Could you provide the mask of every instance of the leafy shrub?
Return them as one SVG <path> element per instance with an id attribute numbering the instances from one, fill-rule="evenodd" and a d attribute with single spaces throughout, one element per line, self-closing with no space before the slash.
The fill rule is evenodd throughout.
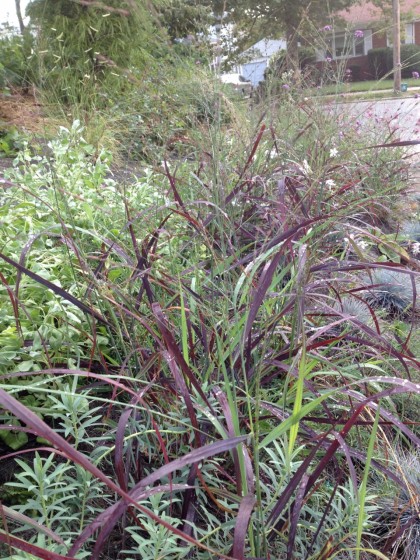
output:
<path id="1" fill-rule="evenodd" d="M 8 33 L 0 37 L 0 88 L 9 87 L 26 87 L 37 81 L 36 66 L 35 60 L 31 53 L 34 41 L 33 37 L 29 32 L 22 35 L 13 35 Z"/>
<path id="2" fill-rule="evenodd" d="M 285 50 L 282 50 L 277 53 L 267 69 L 265 75 L 265 79 L 270 79 L 276 76 L 280 76 L 289 69 L 287 66 L 287 54 Z M 300 71 L 311 69 L 315 66 L 316 58 L 315 50 L 310 47 L 299 47 L 298 52 L 298 60 Z"/>
<path id="3" fill-rule="evenodd" d="M 368 62 L 371 75 L 377 80 L 385 77 L 389 75 L 392 70 L 392 50 L 388 47 L 384 47 L 382 48 L 377 48 L 369 50 L 367 54 L 368 58 Z M 391 65 L 389 64 L 391 59 Z"/>
<path id="4" fill-rule="evenodd" d="M 413 44 L 407 44 L 401 46 L 401 74 L 403 78 L 412 78 L 412 72 L 416 71 L 420 73 L 420 46 Z"/>

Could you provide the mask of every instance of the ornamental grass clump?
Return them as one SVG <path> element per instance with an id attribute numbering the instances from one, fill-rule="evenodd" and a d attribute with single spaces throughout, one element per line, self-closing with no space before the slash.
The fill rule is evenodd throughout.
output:
<path id="1" fill-rule="evenodd" d="M 416 277 L 407 272 L 396 271 L 388 268 L 377 268 L 372 271 L 369 276 L 365 276 L 366 285 L 365 300 L 376 309 L 383 309 L 391 314 L 402 315 L 419 306 L 417 298 L 418 290 L 418 282 Z"/>
<path id="2" fill-rule="evenodd" d="M 420 458 L 418 452 L 401 451 L 398 456 L 398 469 L 407 484 L 395 495 L 386 499 L 379 499 L 379 508 L 373 516 L 377 518 L 374 527 L 374 532 L 378 534 L 385 545 L 383 548 L 391 560 L 420 560 Z"/>
<path id="3" fill-rule="evenodd" d="M 420 387 L 413 381 L 420 367 L 411 350 L 411 336 L 386 337 L 367 294 L 382 289 L 371 281 L 396 263 L 380 262 L 356 245 L 351 255 L 341 237 L 337 243 L 330 233 L 359 229 L 356 240 L 379 239 L 362 226 L 364 217 L 377 225 L 407 187 L 399 146 L 372 149 L 354 127 L 342 134 L 341 121 L 311 100 L 281 92 L 281 102 L 255 108 L 249 118 L 202 120 L 194 153 L 142 169 L 141 176 L 125 183 L 112 176 L 110 155 L 96 152 L 84 140 L 80 123 L 61 131 L 50 156 L 35 158 L 25 151 L 2 184 L 0 210 L 1 246 L 0 325 L 0 416 L 8 444 L 2 458 L 12 459 L 14 451 L 27 454 L 7 487 L 18 503 L 8 500 L 0 540 L 8 555 L 10 548 L 44 558 L 130 559 L 135 557 L 208 558 L 354 558 L 354 550 L 361 550 L 373 526 L 374 492 L 366 493 L 367 483 L 375 477 L 392 480 L 398 488 L 408 486 L 398 469 L 389 465 L 387 444 L 380 440 L 380 429 L 413 448 L 420 443 L 415 433 L 394 413 L 393 395 L 420 394 Z M 416 273 L 398 264 L 398 273 L 409 278 Z M 401 316 L 410 331 L 410 313 Z"/>

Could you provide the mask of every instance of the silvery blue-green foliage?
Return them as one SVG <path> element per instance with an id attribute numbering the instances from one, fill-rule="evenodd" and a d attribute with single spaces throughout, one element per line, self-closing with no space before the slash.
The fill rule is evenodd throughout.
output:
<path id="1" fill-rule="evenodd" d="M 402 227 L 402 234 L 406 240 L 406 244 L 408 248 L 412 254 L 415 258 L 420 259 L 420 220 L 410 222 L 406 222 Z"/>
<path id="2" fill-rule="evenodd" d="M 180 560 L 187 557 L 190 553 L 190 547 L 183 545 L 175 535 L 162 526 L 157 524 L 144 515 L 138 515 L 138 519 L 143 527 L 129 527 L 128 531 L 135 544 L 130 550 L 122 551 L 128 556 L 125 556 L 126 560 L 158 560 L 162 559 L 169 560 Z M 172 507 L 176 507 L 179 501 L 176 497 L 171 500 L 163 499 L 163 494 L 155 494 L 142 504 L 150 509 L 163 520 L 178 528 L 182 522 L 181 520 L 170 516 L 166 513 Z"/>
<path id="3" fill-rule="evenodd" d="M 110 496 L 104 495 L 103 486 L 85 469 L 68 461 L 59 461 L 54 453 L 45 456 L 37 452 L 32 462 L 16 459 L 19 469 L 15 474 L 13 481 L 5 484 L 8 489 L 28 492 L 26 501 L 12 507 L 17 511 L 26 514 L 60 535 L 65 542 L 69 542 L 85 527 L 89 520 L 108 505 Z M 57 396 L 50 396 L 52 405 L 50 413 L 47 408 L 43 412 L 54 417 L 57 427 L 62 426 L 62 435 L 76 446 L 83 444 L 89 448 L 95 444 L 94 437 L 86 432 L 87 428 L 91 431 L 98 422 L 100 415 L 95 415 L 96 409 L 90 409 L 86 393 L 82 396 L 73 392 L 68 385 L 61 391 L 57 391 Z M 30 541 L 39 544 L 40 539 L 47 539 L 42 545 L 61 553 L 65 552 L 59 544 L 49 540 L 45 535 L 37 534 Z M 103 458 L 102 452 L 96 456 L 96 463 Z M 86 554 L 82 551 L 77 557 L 82 559 Z"/>
<path id="4" fill-rule="evenodd" d="M 420 221 L 414 221 L 412 222 L 408 222 L 404 223 L 401 229 L 401 234 L 409 240 L 413 242 L 420 242 Z"/>
<path id="5" fill-rule="evenodd" d="M 358 299 L 354 297 L 344 297 L 339 301 L 335 302 L 335 309 L 344 315 L 348 315 L 368 326 L 372 325 L 373 319 L 368 307 L 365 302 Z"/>
<path id="6" fill-rule="evenodd" d="M 413 281 L 410 274 L 391 270 L 387 268 L 379 268 L 371 271 L 370 275 L 364 278 L 366 287 L 365 296 L 366 301 L 373 307 L 386 310 L 391 313 L 403 314 L 409 310 L 414 304 L 418 307 L 418 302 L 414 297 Z"/>
<path id="7" fill-rule="evenodd" d="M 66 439 L 71 435 L 74 439 L 74 445 L 77 449 L 81 441 L 93 448 L 94 442 L 90 440 L 88 430 L 91 432 L 94 427 L 98 424 L 102 414 L 94 414 L 100 410 L 99 407 L 91 409 L 89 404 L 88 391 L 82 394 L 76 393 L 77 379 L 76 377 L 73 384 L 73 390 L 67 384 L 57 392 L 57 396 L 49 395 L 47 406 L 45 412 L 51 417 L 57 420 L 58 425 L 62 427 L 60 429 L 57 425 L 56 431 L 62 435 Z"/>
<path id="8" fill-rule="evenodd" d="M 335 543 L 342 538 L 344 546 L 351 547 L 356 541 L 356 531 L 359 508 L 357 491 L 353 487 L 352 482 L 343 479 L 343 484 L 338 488 L 330 505 L 331 509 L 326 517 L 321 534 L 314 542 L 313 553 L 320 552 L 329 536 L 333 536 Z M 292 457 L 288 452 L 286 438 L 283 444 L 275 442 L 263 452 L 269 456 L 260 462 L 260 483 L 265 510 L 269 511 L 274 504 L 292 476 L 303 462 L 297 458 L 301 456 L 304 447 L 296 448 Z M 309 543 L 314 538 L 316 529 L 320 523 L 328 500 L 327 496 L 333 487 L 327 480 L 320 490 L 312 494 L 310 499 L 304 504 L 298 528 L 296 539 L 296 558 L 305 557 Z M 286 557 L 286 532 L 283 536 L 279 535 L 276 541 L 276 549 L 281 557 Z M 370 518 L 374 508 L 372 504 L 375 496 L 367 496 L 365 510 L 367 514 L 366 521 L 366 531 L 370 526 Z M 342 558 L 348 558 L 345 554 Z M 353 534 L 348 533 L 353 530 Z"/>

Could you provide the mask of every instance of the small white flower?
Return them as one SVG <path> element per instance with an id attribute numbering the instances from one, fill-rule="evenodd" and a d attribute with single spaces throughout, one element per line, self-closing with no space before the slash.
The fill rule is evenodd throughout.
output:
<path id="1" fill-rule="evenodd" d="M 367 249 L 368 245 L 368 243 L 364 241 L 358 241 L 358 243 L 357 244 L 360 250 L 364 250 Z"/>
<path id="2" fill-rule="evenodd" d="M 336 184 L 334 180 L 330 179 L 329 179 L 325 181 L 325 184 L 329 191 L 332 191 L 333 188 L 336 187 Z"/>
<path id="3" fill-rule="evenodd" d="M 418 242 L 416 242 L 411 245 L 412 254 L 417 255 L 420 253 L 420 243 Z"/>
<path id="4" fill-rule="evenodd" d="M 303 172 L 307 175 L 310 175 L 312 172 L 312 170 L 308 163 L 309 162 L 305 159 L 302 164 L 301 168 Z"/>
<path id="5" fill-rule="evenodd" d="M 338 151 L 337 148 L 331 148 L 330 151 L 330 158 L 333 158 L 337 156 L 338 155 Z"/>

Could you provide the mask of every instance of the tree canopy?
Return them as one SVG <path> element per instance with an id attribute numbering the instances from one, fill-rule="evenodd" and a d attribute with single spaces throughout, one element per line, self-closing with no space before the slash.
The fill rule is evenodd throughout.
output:
<path id="1" fill-rule="evenodd" d="M 227 0 L 226 8 L 235 22 L 243 29 L 248 29 L 248 40 L 259 39 L 266 37 L 273 37 L 278 38 L 283 35 L 287 40 L 292 51 L 296 51 L 297 37 L 310 36 L 314 25 L 323 26 L 329 23 L 332 15 L 337 12 L 359 2 L 360 0 L 267 0 L 260 1 L 250 0 Z M 216 0 L 215 4 L 221 4 Z"/>

